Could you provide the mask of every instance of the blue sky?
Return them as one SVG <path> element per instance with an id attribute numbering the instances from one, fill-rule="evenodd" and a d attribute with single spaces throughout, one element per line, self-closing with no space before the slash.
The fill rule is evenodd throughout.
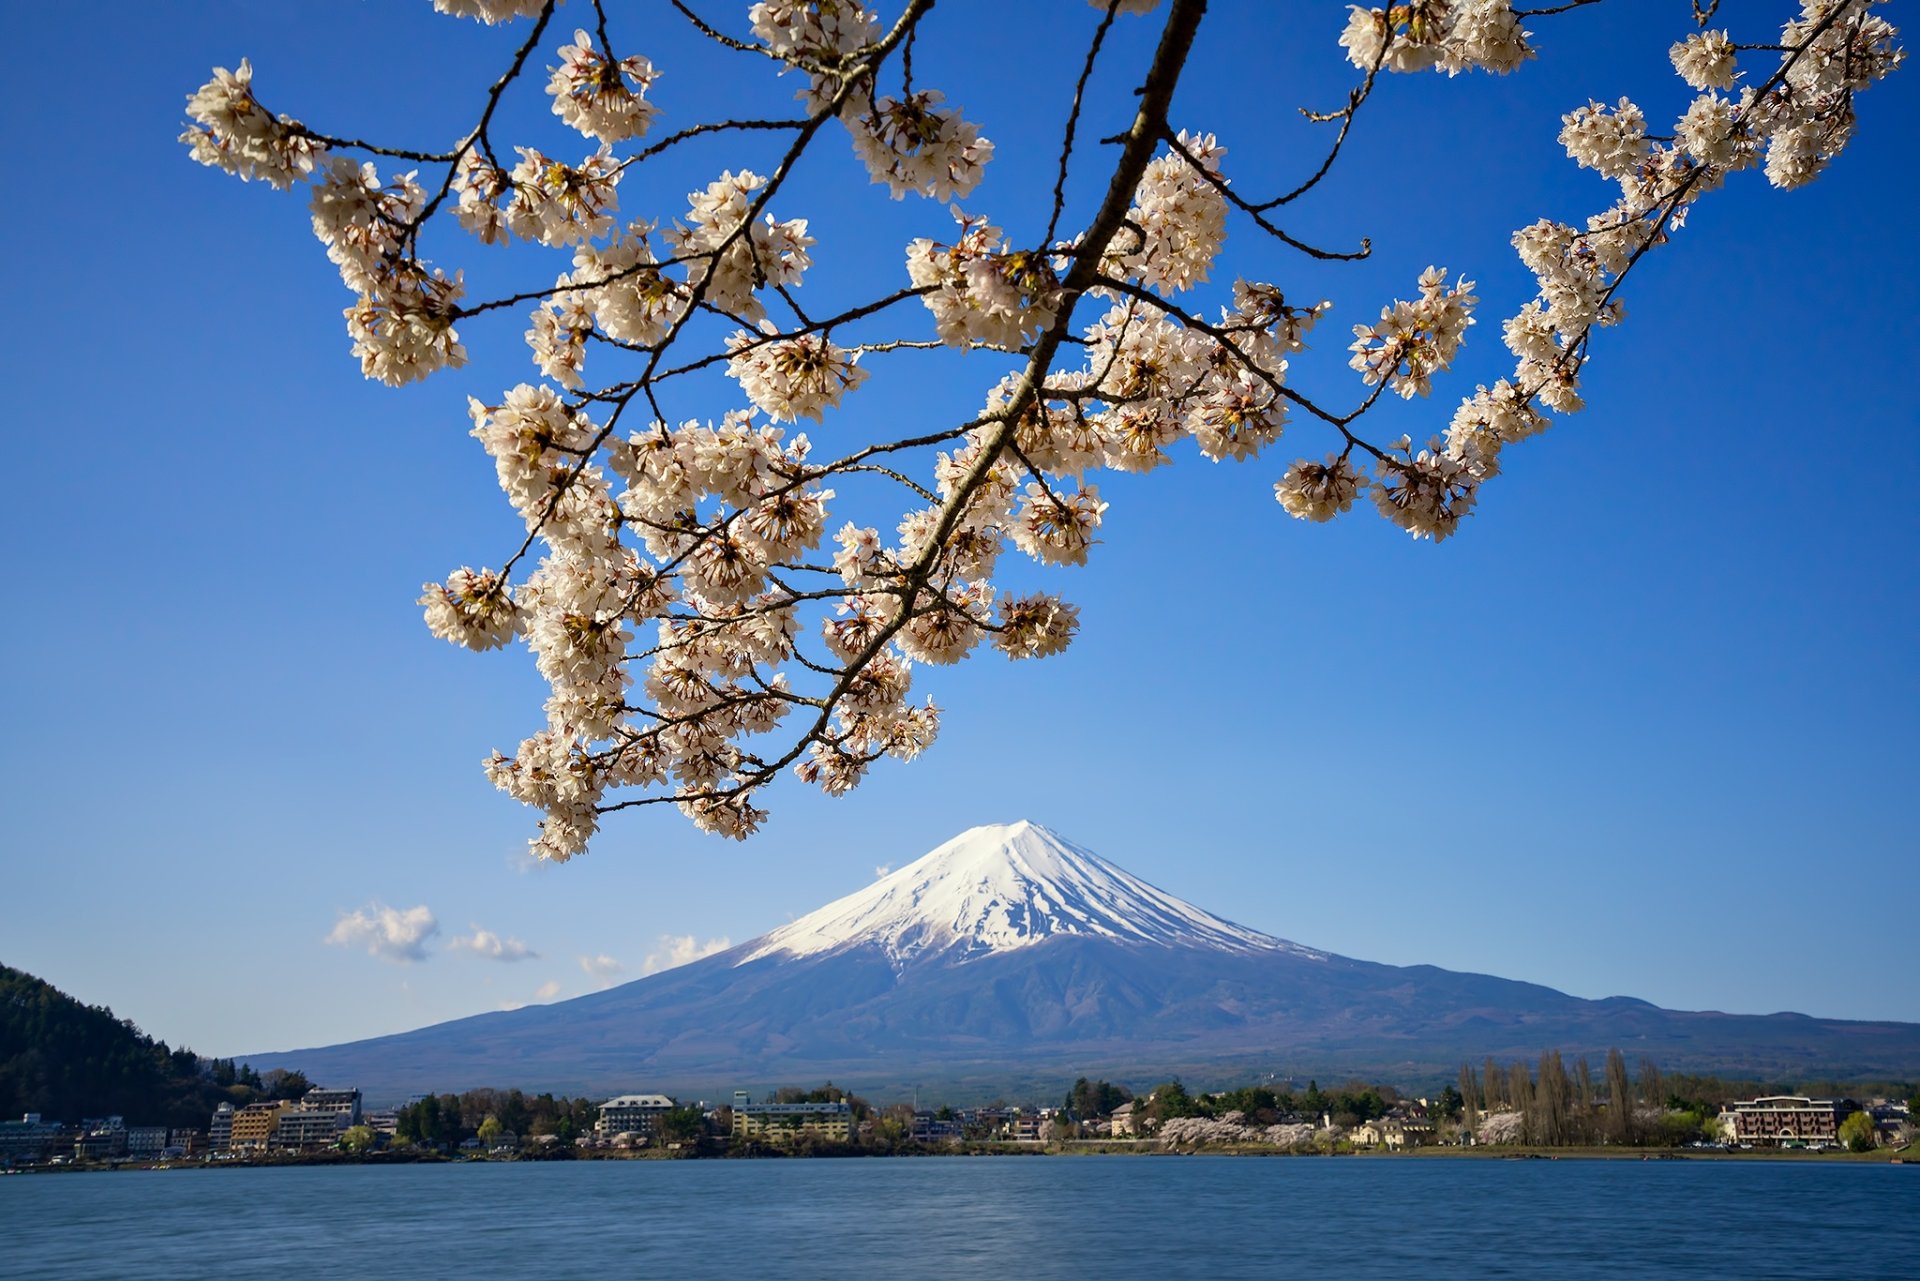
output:
<path id="1" fill-rule="evenodd" d="M 980 823 L 1031 817 L 1187 899 L 1255 927 L 1354 956 L 1524 977 L 1592 997 L 1624 992 L 1675 1007 L 1920 1020 L 1914 935 L 1902 922 L 1920 847 L 1909 820 L 1916 744 L 1916 409 L 1905 376 L 1916 348 L 1912 72 L 1864 94 L 1853 148 L 1811 189 L 1779 194 L 1751 174 L 1712 198 L 1629 282 L 1627 323 L 1599 338 L 1584 412 L 1512 452 L 1464 533 L 1435 549 L 1360 511 L 1326 528 L 1290 521 L 1270 499 L 1288 459 L 1328 448 L 1304 423 L 1263 460 L 1101 482 L 1114 507 L 1090 566 L 1049 577 L 1083 608 L 1083 636 L 1064 658 L 1012 667 L 988 655 L 921 681 L 948 712 L 935 750 L 837 802 L 785 785 L 767 831 L 745 846 L 699 835 L 669 810 L 624 816 L 570 866 L 527 867 L 531 816 L 487 786 L 477 762 L 536 727 L 541 690 L 524 651 L 473 657 L 429 637 L 412 602 L 423 580 L 500 558 L 516 527 L 466 426 L 464 400 L 531 378 L 516 317 L 464 327 L 473 366 L 398 393 L 359 379 L 338 314 L 347 299 L 307 228 L 303 201 L 199 169 L 176 143 L 184 97 L 217 65 L 252 56 L 265 100 L 324 129 L 428 148 L 450 143 L 518 37 L 434 16 L 426 3 L 208 2 L 31 7 L 14 16 L 4 93 L 21 186 L 2 209 L 16 304 L 8 310 L 13 624 L 1 639 L 7 912 L 0 957 L 206 1053 L 328 1043 L 597 986 L 579 958 L 611 957 L 628 979 L 669 958 L 668 938 L 745 941 Z M 1478 279 L 1484 303 L 1457 375 L 1378 435 L 1439 431 L 1460 391 L 1507 371 L 1496 325 L 1532 292 L 1506 237 L 1543 214 L 1571 220 L 1605 206 L 1609 192 L 1554 145 L 1561 111 L 1628 92 L 1658 121 L 1685 104 L 1664 49 L 1689 28 L 1679 3 L 1614 5 L 1535 23 L 1543 57 L 1511 78 L 1393 78 L 1362 118 L 1344 165 L 1289 227 L 1331 245 L 1372 237 L 1373 263 L 1327 269 L 1235 229 L 1222 268 L 1338 303 L 1295 375 L 1335 404 L 1357 394 L 1341 337 L 1434 261 Z M 915 61 L 1000 147 L 973 207 L 1029 235 L 1090 8 L 943 4 Z M 1218 3 L 1175 105 L 1177 122 L 1220 132 L 1241 190 L 1276 191 L 1314 162 L 1294 107 L 1340 102 L 1350 77 L 1334 46 L 1344 8 Z M 810 218 L 821 245 L 808 299 L 895 282 L 905 239 L 942 230 L 937 207 L 887 202 L 836 140 L 800 173 L 779 212 Z M 793 85 L 691 45 L 660 7 L 615 18 L 616 41 L 655 60 L 668 121 L 686 123 L 722 84 L 743 108 L 779 108 Z M 882 370 L 849 412 L 943 423 L 969 411 L 1000 369 L 977 354 Z M 373 902 L 430 908 L 441 931 L 405 964 L 323 942 L 341 915 Z M 662 166 L 623 208 L 671 217 L 686 190 L 765 154 L 720 145 Z M 1123 26 L 1089 133 L 1113 133 L 1156 26 Z M 546 281 L 558 260 L 447 243 L 475 287 Z M 523 940 L 538 956 L 508 964 L 447 949 L 475 926 Z M 534 86 L 519 99 L 528 141 L 562 145 Z M 85 31 L 85 74 L 52 52 Z M 572 0 L 547 43 L 561 44 L 587 9 Z"/>

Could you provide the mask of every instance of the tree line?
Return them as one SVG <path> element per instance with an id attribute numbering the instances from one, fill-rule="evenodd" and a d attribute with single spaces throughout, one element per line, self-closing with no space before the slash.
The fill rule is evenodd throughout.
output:
<path id="1" fill-rule="evenodd" d="M 1489 1055 L 1480 1066 L 1462 1063 L 1455 1089 L 1463 1101 L 1462 1122 L 1476 1131 L 1484 1117 L 1500 1114 L 1518 1118 L 1518 1131 L 1511 1140 L 1538 1146 L 1631 1145 L 1666 1146 L 1718 1137 L 1715 1120 L 1722 1109 L 1735 1101 L 1777 1094 L 1824 1096 L 1878 1095 L 1920 1101 L 1920 1092 L 1912 1082 L 1872 1081 L 1846 1083 L 1834 1081 L 1770 1082 L 1695 1074 L 1666 1074 L 1652 1057 L 1642 1057 L 1631 1070 L 1621 1049 L 1609 1049 L 1597 1074 L 1585 1056 L 1578 1056 L 1569 1068 L 1559 1050 L 1544 1050 L 1535 1064 L 1516 1059 L 1503 1067 Z"/>
<path id="2" fill-rule="evenodd" d="M 552 1135 L 559 1147 L 571 1150 L 575 1140 L 591 1131 L 598 1117 L 598 1104 L 585 1098 L 557 1097 L 550 1093 L 530 1095 L 518 1089 L 503 1090 L 484 1088 L 457 1093 L 427 1094 L 397 1110 L 395 1142 L 431 1148 L 453 1148 L 474 1137 L 488 1143 L 508 1132 L 523 1140 Z"/>

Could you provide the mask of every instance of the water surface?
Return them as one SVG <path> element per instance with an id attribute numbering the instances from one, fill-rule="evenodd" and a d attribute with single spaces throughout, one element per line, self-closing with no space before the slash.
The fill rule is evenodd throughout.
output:
<path id="1" fill-rule="evenodd" d="M 1555 1281 L 1691 1278 L 1892 1280 L 1920 1277 L 1920 1168 L 1835 1163 L 1162 1157 L 957 1158 L 576 1162 L 45 1174 L 0 1178 L 0 1276 L 48 1278 L 155 1275 L 288 1279 L 359 1274 L 488 1278 L 697 1277 L 1314 1278 L 1551 1278 Z"/>

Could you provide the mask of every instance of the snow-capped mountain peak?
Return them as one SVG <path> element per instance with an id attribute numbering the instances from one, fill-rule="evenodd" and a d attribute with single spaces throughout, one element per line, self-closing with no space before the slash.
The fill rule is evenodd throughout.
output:
<path id="1" fill-rule="evenodd" d="M 1023 822 L 975 827 L 861 890 L 774 931 L 742 950 L 738 965 L 766 956 L 810 956 L 863 945 L 877 946 L 896 964 L 919 956 L 942 955 L 955 960 L 1032 946 L 1057 936 L 1085 936 L 1168 947 L 1197 947 L 1229 952 L 1282 951 L 1313 957 L 1325 955 L 1214 916 L 1149 884 L 1039 825 Z"/>

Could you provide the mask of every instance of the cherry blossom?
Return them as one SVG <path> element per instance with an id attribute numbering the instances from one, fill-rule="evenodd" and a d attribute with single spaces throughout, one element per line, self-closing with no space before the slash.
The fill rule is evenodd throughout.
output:
<path id="1" fill-rule="evenodd" d="M 942 669 L 976 656 L 1045 659 L 1073 644 L 1082 618 L 1053 580 L 1101 553 L 1107 472 L 1151 474 L 1193 458 L 1262 467 L 1283 514 L 1317 525 L 1370 506 L 1413 539 L 1440 542 L 1461 532 L 1508 453 L 1583 406 L 1583 382 L 1603 331 L 1625 320 L 1625 287 L 1637 264 L 1686 228 L 1692 207 L 1750 169 L 1785 189 L 1817 179 L 1858 127 L 1855 99 L 1905 57 L 1874 0 L 1784 0 L 1773 18 L 1710 4 L 1726 29 L 1658 32 L 1673 69 L 1672 94 L 1568 100 L 1558 147 L 1600 190 L 1584 208 L 1523 212 L 1511 263 L 1474 264 L 1481 279 L 1521 281 L 1490 339 L 1473 342 L 1478 285 L 1433 266 L 1411 296 L 1357 308 L 1345 349 L 1312 342 L 1333 303 L 1304 287 L 1367 257 L 1369 246 L 1318 246 L 1298 237 L 1291 213 L 1341 161 L 1348 132 L 1378 127 L 1368 103 L 1382 75 L 1513 71 L 1536 56 L 1533 31 L 1589 4 L 1518 10 L 1507 0 L 1407 0 L 1293 24 L 1349 66 L 1346 106 L 1307 112 L 1328 140 L 1300 175 L 1237 172 L 1219 134 L 1168 118 L 1205 5 L 1196 0 L 1090 0 L 1080 51 L 1061 61 L 1073 107 L 1059 150 L 1060 194 L 995 189 L 981 120 L 1007 119 L 1002 103 L 972 113 L 914 78 L 913 48 L 994 38 L 922 0 L 878 10 L 845 0 L 760 0 L 722 20 L 681 13 L 746 75 L 791 76 L 790 120 L 731 115 L 732 83 L 691 84 L 613 42 L 627 13 L 607 2 L 556 48 L 551 0 L 433 0 L 438 11 L 492 26 L 529 18 L 531 31 L 500 33 L 506 70 L 476 105 L 472 126 L 434 150 L 338 138 L 265 106 L 249 62 L 219 70 L 187 99 L 183 143 L 194 161 L 280 189 L 305 186 L 309 224 L 346 291 L 345 325 L 364 376 L 397 386 L 468 362 L 460 331 L 524 339 L 497 396 L 469 399 L 468 420 L 524 536 L 488 568 L 458 568 L 417 598 L 431 634 L 477 651 L 523 643 L 548 692 L 519 745 L 485 761 L 492 784 L 542 815 L 532 852 L 559 861 L 582 853 L 611 812 L 670 803 L 703 831 L 743 839 L 768 821 L 767 795 L 783 777 L 837 796 L 936 742 Z M 791 178 L 844 130 L 860 163 L 847 200 L 905 199 L 915 233 L 819 246 Z M 1120 112 L 1082 91 L 1121 55 L 1105 36 L 1122 18 L 1162 29 Z M 1321 1142 L 1310 1126 L 1253 1127 L 1232 1116 L 1164 1126 L 1168 1144 Z M 880 398 L 881 369 L 909 388 L 924 359 L 964 382 L 957 419 Z M 1424 416 L 1426 444 L 1378 438 L 1375 413 Z M 679 201 L 656 156 L 684 153 L 704 184 Z M 823 262 L 862 258 L 866 272 L 809 286 L 816 248 Z M 1479 380 L 1444 412 L 1422 401 L 1456 371 Z M 555 116 L 593 150 L 554 150 Z M 1096 208 L 1068 198 L 1070 175 L 1101 195 Z M 1004 200 L 1004 221 L 954 202 Z M 1040 93 L 1011 107 L 1030 132 Z M 729 150 L 747 135 L 776 144 L 752 155 Z M 660 27 L 647 25 L 648 48 L 671 63 Z M 1275 538 L 1313 534 L 1275 515 Z"/>

